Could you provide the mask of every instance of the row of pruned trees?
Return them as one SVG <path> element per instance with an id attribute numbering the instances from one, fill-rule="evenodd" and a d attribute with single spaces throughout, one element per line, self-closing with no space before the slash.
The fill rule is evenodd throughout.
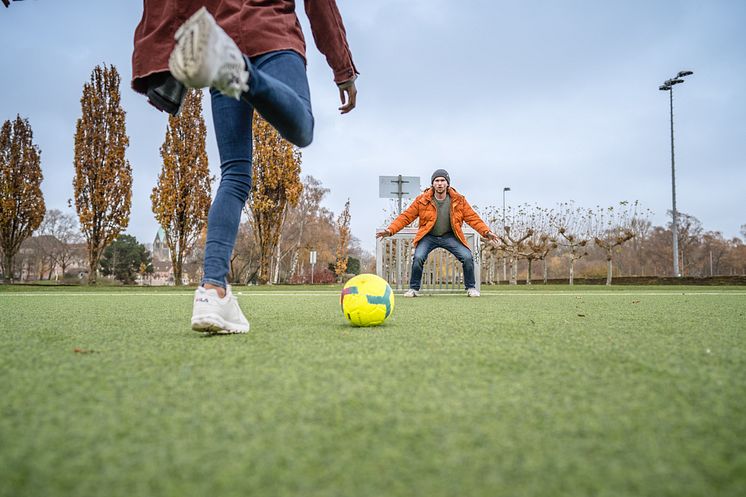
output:
<path id="1" fill-rule="evenodd" d="M 504 217 L 502 211 L 495 208 L 486 209 L 486 217 L 499 237 L 499 242 L 483 245 L 483 264 L 486 282 L 499 282 L 501 278 L 513 284 L 517 283 L 520 262 L 527 284 L 533 279 L 535 262 L 541 262 L 543 266 L 543 279 L 565 277 L 572 285 L 580 267 L 583 277 L 606 277 L 607 284 L 611 284 L 613 275 L 638 276 L 671 276 L 672 260 L 672 237 L 671 226 L 653 226 L 649 219 L 650 211 L 641 208 L 638 202 L 623 202 L 611 207 L 582 208 L 571 202 L 561 203 L 555 208 L 546 208 L 534 205 L 522 205 L 506 210 Z M 695 217 L 685 213 L 679 213 L 679 258 L 683 276 L 746 275 L 746 247 L 739 237 L 727 239 L 719 232 L 705 230 Z M 746 239 L 746 224 L 740 232 Z"/>
<path id="2" fill-rule="evenodd" d="M 81 100 L 81 116 L 75 126 L 73 198 L 88 267 L 88 282 L 94 285 L 104 252 L 129 225 L 132 197 L 132 168 L 124 153 L 129 144 L 119 90 L 121 79 L 115 67 L 103 65 L 94 69 L 88 82 L 84 84 Z M 300 177 L 301 154 L 257 114 L 253 123 L 254 153 L 252 190 L 246 209 L 249 221 L 242 231 L 252 233 L 253 249 L 241 252 L 241 244 L 233 258 L 248 261 L 255 280 L 262 282 L 280 281 L 282 262 L 291 254 L 288 275 L 296 274 L 305 226 L 314 221 L 313 203 L 321 201 L 326 191 L 309 179 L 310 191 L 305 197 Z M 206 129 L 202 113 L 202 92 L 188 91 L 179 116 L 170 116 L 161 152 L 162 168 L 150 198 L 154 215 L 164 232 L 176 284 L 180 284 L 185 263 L 194 261 L 203 249 L 214 178 L 210 176 L 205 146 Z M 12 280 L 14 273 L 13 261 L 23 242 L 43 225 L 45 206 L 40 186 L 43 179 L 39 147 L 35 145 L 29 121 L 18 116 L 14 122 L 4 122 L 0 136 L 0 251 L 2 255 L 2 271 L 6 281 Z M 337 246 L 329 257 L 321 259 L 333 265 L 332 271 L 339 277 L 347 271 L 350 217 L 348 202 L 331 235 Z M 295 237 L 288 225 L 300 230 Z"/>
<path id="3" fill-rule="evenodd" d="M 642 211 L 638 203 L 623 201 L 615 206 L 590 209 L 575 206 L 573 202 L 562 203 L 556 208 L 547 208 L 536 205 L 521 205 L 510 208 L 503 212 L 493 207 L 487 209 L 486 217 L 498 237 L 498 241 L 485 244 L 482 253 L 483 263 L 494 270 L 489 279 L 499 279 L 499 262 L 502 262 L 505 275 L 510 267 L 509 280 L 511 284 L 517 284 L 518 261 L 525 260 L 527 269 L 526 282 L 531 283 L 535 262 L 543 263 L 543 277 L 546 282 L 548 275 L 547 261 L 550 255 L 560 252 L 566 256 L 570 284 L 574 283 L 576 262 L 588 255 L 594 246 L 604 253 L 607 263 L 607 284 L 611 284 L 614 258 L 622 246 L 635 237 L 635 227 L 647 220 L 648 211 Z"/>

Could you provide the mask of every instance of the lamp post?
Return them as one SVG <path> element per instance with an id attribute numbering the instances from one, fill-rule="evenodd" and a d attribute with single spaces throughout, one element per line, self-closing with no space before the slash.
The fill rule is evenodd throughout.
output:
<path id="1" fill-rule="evenodd" d="M 503 187 L 503 201 L 502 224 L 503 229 L 504 231 L 506 220 L 506 192 L 511 191 L 511 187 Z M 503 280 L 507 282 L 507 267 L 505 258 L 503 258 Z"/>
<path id="2" fill-rule="evenodd" d="M 673 86 L 684 82 L 683 78 L 693 74 L 693 71 L 687 70 L 683 70 L 678 72 L 675 77 L 667 80 L 659 87 L 659 90 L 669 92 L 670 108 L 670 123 L 671 145 L 671 165 L 672 187 L 672 225 L 673 247 L 673 273 L 674 277 L 680 277 L 681 275 L 679 268 L 678 247 L 678 215 L 676 207 L 675 165 L 674 142 L 673 105 Z"/>

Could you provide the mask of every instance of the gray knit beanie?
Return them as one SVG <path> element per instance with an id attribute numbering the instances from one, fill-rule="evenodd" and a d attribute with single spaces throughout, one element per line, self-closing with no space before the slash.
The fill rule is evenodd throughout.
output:
<path id="1" fill-rule="evenodd" d="M 448 172 L 444 169 L 438 169 L 432 174 L 431 181 L 431 186 L 437 177 L 444 177 L 450 187 L 450 178 Z"/>

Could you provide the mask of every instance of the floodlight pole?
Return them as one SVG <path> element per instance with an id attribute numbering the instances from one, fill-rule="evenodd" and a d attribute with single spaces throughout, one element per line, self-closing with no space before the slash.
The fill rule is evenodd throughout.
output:
<path id="1" fill-rule="evenodd" d="M 672 191 L 672 226 L 673 248 L 673 275 L 676 277 L 680 277 L 678 240 L 678 215 L 676 205 L 675 161 L 674 138 L 673 109 L 673 100 L 672 87 L 669 87 L 670 107 L 670 123 L 671 145 L 671 169 Z"/>
<path id="2" fill-rule="evenodd" d="M 673 96 L 672 89 L 675 84 L 679 84 L 684 82 L 683 77 L 693 74 L 693 71 L 682 70 L 673 78 L 666 80 L 659 88 L 660 91 L 669 91 L 670 113 L 671 158 L 672 203 L 672 227 L 673 249 L 673 273 L 674 277 L 681 277 L 679 265 L 678 234 L 678 214 L 676 206 L 675 160 L 674 139 L 673 102 Z"/>

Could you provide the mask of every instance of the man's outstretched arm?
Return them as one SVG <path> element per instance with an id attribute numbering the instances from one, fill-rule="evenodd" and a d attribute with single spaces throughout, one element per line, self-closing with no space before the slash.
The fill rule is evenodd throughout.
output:
<path id="1" fill-rule="evenodd" d="M 417 219 L 419 215 L 418 201 L 416 200 L 403 212 L 385 229 L 376 233 L 376 237 L 380 238 L 390 236 L 396 233 Z"/>

